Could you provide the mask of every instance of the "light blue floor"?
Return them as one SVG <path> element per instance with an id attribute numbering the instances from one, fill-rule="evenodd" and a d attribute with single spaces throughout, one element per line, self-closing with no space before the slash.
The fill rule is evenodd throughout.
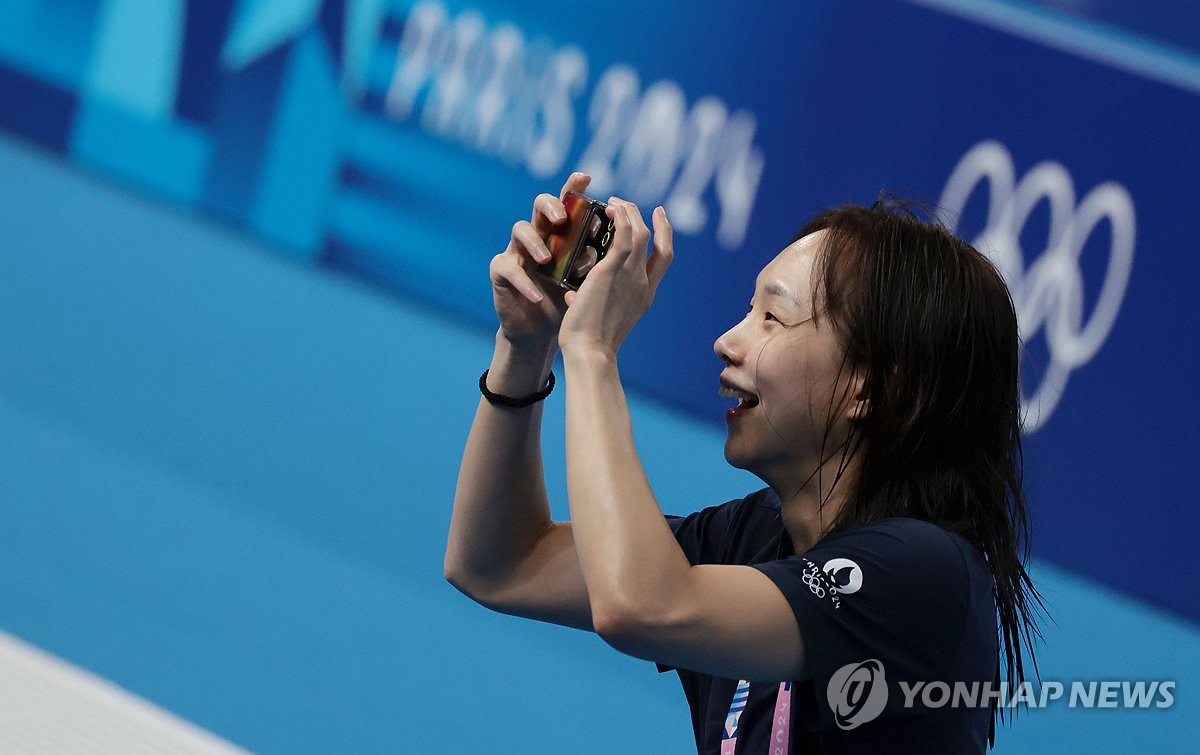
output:
<path id="1" fill-rule="evenodd" d="M 587 634 L 491 614 L 455 593 L 440 577 L 441 556 L 459 455 L 477 399 L 474 384 L 490 353 L 491 336 L 345 280 L 285 262 L 228 231 L 124 195 L 9 141 L 0 141 L 0 513 L 0 628 L 71 660 L 247 748 L 270 753 L 386 752 L 519 753 L 689 752 L 691 739 L 686 708 L 674 678 L 622 656 Z M 1176 680 L 1176 705 L 1164 711 L 1071 710 L 1063 706 L 1023 713 L 999 738 L 999 752 L 1187 752 L 1199 731 L 1194 689 L 1200 688 L 1200 630 L 1040 563 L 1034 571 L 1055 613 L 1040 660 L 1044 678 L 1060 680 Z M 638 446 L 663 507 L 680 513 L 742 494 L 758 483 L 722 463 L 720 428 L 669 413 L 634 397 Z M 548 402 L 546 441 L 551 490 L 563 501 L 562 404 L 558 394 Z M 480 250 L 480 275 L 461 295 L 487 297 L 486 250 Z"/>

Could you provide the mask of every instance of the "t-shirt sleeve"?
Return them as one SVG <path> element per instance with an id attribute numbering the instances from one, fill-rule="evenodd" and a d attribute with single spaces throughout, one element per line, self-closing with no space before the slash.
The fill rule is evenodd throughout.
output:
<path id="1" fill-rule="evenodd" d="M 742 505 L 744 499 L 730 501 L 723 504 L 706 508 L 686 516 L 666 515 L 666 520 L 690 564 L 721 563 L 725 557 L 728 545 L 729 531 L 735 507 Z M 673 667 L 655 664 L 659 672 L 672 671 Z"/>
<path id="2" fill-rule="evenodd" d="M 902 711 L 903 698 L 896 683 L 939 680 L 947 673 L 958 649 L 970 607 L 971 585 L 963 548 L 969 547 L 935 525 L 911 519 L 888 519 L 830 537 L 802 555 L 755 565 L 778 586 L 793 610 L 803 640 L 807 664 L 816 689 L 818 720 L 805 722 L 817 729 L 833 728 L 856 716 L 884 717 Z M 886 703 L 863 697 L 877 684 L 885 682 Z"/>
<path id="3" fill-rule="evenodd" d="M 730 524 L 734 509 L 741 501 L 735 500 L 716 506 L 709 507 L 683 517 L 667 515 L 666 520 L 684 553 L 692 565 L 723 562 L 728 545 Z"/>

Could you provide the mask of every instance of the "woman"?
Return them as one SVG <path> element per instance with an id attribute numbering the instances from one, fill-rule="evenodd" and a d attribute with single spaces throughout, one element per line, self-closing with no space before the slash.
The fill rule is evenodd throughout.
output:
<path id="1" fill-rule="evenodd" d="M 843 208 L 818 215 L 759 275 L 746 317 L 716 341 L 722 394 L 738 400 L 727 413 L 726 460 L 761 477 L 767 489 L 684 518 L 663 517 L 637 457 L 616 361 L 618 347 L 648 306 L 673 257 L 671 226 L 661 207 L 652 214 L 653 238 L 635 205 L 613 198 L 606 212 L 616 225 L 614 245 L 578 290 L 562 297 L 542 288 L 527 271 L 549 257 L 544 238 L 566 218 L 560 196 L 587 188 L 588 176 L 573 174 L 558 197 L 538 196 L 531 221 L 516 223 L 507 249 L 492 260 L 490 273 L 500 329 L 460 472 L 445 564 L 447 578 L 461 591 L 494 610 L 592 630 L 622 652 L 678 670 L 688 698 L 699 752 L 977 752 L 986 749 L 999 696 L 1001 645 L 1009 684 L 1023 678 L 1022 645 L 1031 653 L 1032 603 L 1041 603 L 1022 564 L 1028 522 L 1020 478 L 1018 332 L 1011 300 L 997 272 L 977 251 L 939 228 L 887 207 Z M 557 350 L 563 354 L 566 390 L 569 522 L 551 521 L 540 456 L 541 400 L 554 385 L 549 372 Z M 938 681 L 959 696 L 943 699 Z"/>

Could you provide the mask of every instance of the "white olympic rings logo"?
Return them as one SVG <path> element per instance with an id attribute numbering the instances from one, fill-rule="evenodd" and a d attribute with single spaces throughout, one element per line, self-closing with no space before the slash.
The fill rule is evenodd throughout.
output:
<path id="1" fill-rule="evenodd" d="M 1129 192 L 1119 183 L 1109 181 L 1093 188 L 1077 205 L 1072 178 L 1064 166 L 1051 160 L 1037 164 L 1017 182 L 1012 158 L 1004 145 L 991 140 L 978 143 L 964 155 L 948 180 L 939 203 L 944 224 L 953 232 L 973 191 L 985 178 L 989 184 L 987 226 L 971 243 L 994 262 L 1003 274 L 1013 297 L 1023 341 L 1028 342 L 1044 327 L 1051 360 L 1036 390 L 1022 395 L 1028 432 L 1044 424 L 1060 400 L 1071 372 L 1090 361 L 1102 346 L 1113 327 L 1130 278 L 1135 244 L 1135 212 Z M 1084 284 L 1079 259 L 1088 237 L 1106 219 L 1112 227 L 1107 271 L 1091 316 L 1084 318 Z M 1049 204 L 1050 224 L 1046 246 L 1040 256 L 1026 267 L 1019 235 L 1032 211 L 1044 199 Z"/>
<path id="2" fill-rule="evenodd" d="M 825 588 L 821 585 L 817 569 L 815 565 L 810 565 L 802 574 L 802 581 L 817 598 L 824 598 L 826 593 Z"/>

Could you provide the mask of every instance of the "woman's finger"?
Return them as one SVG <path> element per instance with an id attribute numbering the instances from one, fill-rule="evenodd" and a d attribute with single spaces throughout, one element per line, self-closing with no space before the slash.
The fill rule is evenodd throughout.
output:
<path id="1" fill-rule="evenodd" d="M 544 239 L 531 223 L 527 221 L 519 221 L 513 225 L 512 234 L 512 239 L 514 243 L 510 244 L 510 248 L 517 247 L 527 255 L 543 265 L 551 260 L 551 255 Z M 552 201 L 557 201 L 551 196 Z"/>
<path id="2" fill-rule="evenodd" d="M 627 218 L 630 224 L 632 246 L 629 264 L 646 265 L 646 261 L 650 239 L 650 231 L 646 225 L 637 205 L 631 202 L 623 202 L 622 206 L 626 213 Z"/>
<path id="3" fill-rule="evenodd" d="M 494 285 L 509 287 L 518 292 L 532 303 L 540 303 L 544 298 L 543 292 L 521 265 L 516 263 L 509 255 L 501 254 L 494 257 L 491 267 L 491 276 Z"/>
<path id="4" fill-rule="evenodd" d="M 652 292 L 657 288 L 674 257 L 673 242 L 673 229 L 664 208 L 660 206 L 656 208 L 652 214 L 652 221 L 654 228 L 654 250 L 647 264 L 647 272 Z"/>
<path id="5" fill-rule="evenodd" d="M 582 194 L 592 179 L 586 174 L 577 172 L 571 174 L 564 184 L 559 196 L 555 196 L 547 193 L 540 194 L 535 198 L 531 220 L 536 230 L 544 236 L 549 234 L 568 220 L 563 201 L 569 191 L 574 191 Z"/>
<path id="6" fill-rule="evenodd" d="M 581 194 L 585 193 L 586 189 L 590 183 L 591 179 L 590 175 L 582 172 L 574 172 L 568 178 L 564 184 L 560 193 L 560 200 L 565 198 L 570 191 L 574 191 Z"/>
<path id="7" fill-rule="evenodd" d="M 533 228 L 541 235 L 547 235 L 567 220 L 567 215 L 561 199 L 548 193 L 542 193 L 537 196 L 534 201 L 531 219 Z"/>
<path id="8" fill-rule="evenodd" d="M 624 207 L 626 203 L 617 197 L 610 197 L 607 204 L 606 214 L 614 223 L 613 239 L 606 260 L 610 257 L 615 258 L 613 264 L 623 264 L 632 252 L 632 228 L 628 214 Z"/>

